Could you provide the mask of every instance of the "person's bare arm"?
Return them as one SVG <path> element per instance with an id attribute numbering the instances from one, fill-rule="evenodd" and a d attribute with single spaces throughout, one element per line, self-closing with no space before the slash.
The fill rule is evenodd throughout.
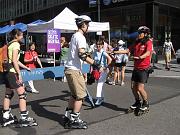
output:
<path id="1" fill-rule="evenodd" d="M 94 62 L 93 58 L 92 60 L 88 55 L 85 60 L 87 63 L 92 65 Z M 85 49 L 84 48 L 80 48 L 79 51 L 79 53 L 85 53 Z"/>
<path id="2" fill-rule="evenodd" d="M 176 55 L 173 45 L 172 44 L 172 50 L 175 57 Z"/>
<path id="3" fill-rule="evenodd" d="M 107 64 L 110 65 L 112 61 L 112 59 L 109 55 L 105 56 L 107 57 Z"/>
<path id="4" fill-rule="evenodd" d="M 26 63 L 29 63 L 33 61 L 33 56 L 32 59 L 24 59 L 25 64 Z"/>
<path id="5" fill-rule="evenodd" d="M 18 75 L 21 75 L 19 66 L 18 61 L 18 56 L 19 50 L 15 49 L 14 51 L 13 49 L 12 61 L 14 68 Z"/>
<path id="6" fill-rule="evenodd" d="M 128 54 L 129 53 L 129 49 L 125 49 L 127 50 L 123 50 L 113 51 L 114 54 Z"/>
<path id="7" fill-rule="evenodd" d="M 37 61 L 40 67 L 43 68 L 42 65 L 42 64 L 39 58 L 37 56 Z"/>
<path id="8" fill-rule="evenodd" d="M 16 49 L 14 51 L 13 49 L 12 62 L 13 66 L 15 70 L 18 75 L 18 80 L 21 84 L 23 82 L 22 79 L 22 78 L 19 66 L 28 70 L 31 70 L 24 65 L 18 60 L 18 55 L 19 51 L 20 50 Z"/>
<path id="9" fill-rule="evenodd" d="M 151 52 L 150 51 L 146 51 L 143 55 L 137 57 L 136 55 L 134 58 L 135 59 L 143 59 L 151 55 Z"/>

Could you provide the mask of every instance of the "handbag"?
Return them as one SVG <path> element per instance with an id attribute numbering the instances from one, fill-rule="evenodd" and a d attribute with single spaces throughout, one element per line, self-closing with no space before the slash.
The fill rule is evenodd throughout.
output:
<path id="1" fill-rule="evenodd" d="M 99 70 L 100 69 L 93 69 L 92 73 L 92 77 L 93 76 L 95 80 L 99 80 L 101 73 Z M 101 63 L 102 58 L 104 50 L 101 55 L 101 57 L 99 63 Z"/>
<path id="2" fill-rule="evenodd" d="M 92 71 L 92 74 L 95 80 L 99 80 L 101 72 L 98 70 L 96 69 Z"/>

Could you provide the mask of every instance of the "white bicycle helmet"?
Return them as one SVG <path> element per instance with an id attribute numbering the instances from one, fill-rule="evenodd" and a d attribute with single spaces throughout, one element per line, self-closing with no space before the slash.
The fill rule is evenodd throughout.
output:
<path id="1" fill-rule="evenodd" d="M 76 18 L 75 19 L 77 26 L 79 26 L 83 24 L 85 22 L 91 22 L 92 21 L 90 17 L 86 15 L 83 15 L 79 16 Z"/>
<path id="2" fill-rule="evenodd" d="M 138 33 L 148 33 L 149 34 L 150 33 L 150 29 L 146 26 L 140 26 L 138 29 Z"/>

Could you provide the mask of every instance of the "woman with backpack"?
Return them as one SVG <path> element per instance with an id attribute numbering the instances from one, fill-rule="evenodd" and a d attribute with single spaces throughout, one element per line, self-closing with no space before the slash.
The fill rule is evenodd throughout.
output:
<path id="1" fill-rule="evenodd" d="M 102 90 L 103 88 L 103 84 L 105 83 L 108 71 L 108 66 L 111 62 L 112 60 L 110 56 L 104 51 L 103 46 L 104 45 L 103 41 L 97 41 L 96 46 L 97 46 L 97 50 L 93 53 L 93 57 L 95 61 L 99 61 L 101 66 L 100 70 L 99 68 L 100 76 L 98 80 L 97 88 L 96 99 L 97 99 L 95 103 L 96 107 L 97 106 L 101 105 L 104 101 L 104 95 Z"/>
<path id="2" fill-rule="evenodd" d="M 10 32 L 10 34 L 11 40 L 8 45 L 8 69 L 6 73 L 5 74 L 5 82 L 6 88 L 5 97 L 3 103 L 3 121 L 2 126 L 7 126 L 14 123 L 16 121 L 15 117 L 11 112 L 10 106 L 10 102 L 12 98 L 14 95 L 14 88 L 17 93 L 19 98 L 19 103 L 20 115 L 19 124 L 21 127 L 32 126 L 37 125 L 35 118 L 29 117 L 26 105 L 26 101 L 27 95 L 23 86 L 22 75 L 21 77 L 20 67 L 25 69 L 30 70 L 29 68 L 24 65 L 19 61 L 20 53 L 20 43 L 23 38 L 23 33 L 22 31 L 18 29 L 15 29 Z"/>

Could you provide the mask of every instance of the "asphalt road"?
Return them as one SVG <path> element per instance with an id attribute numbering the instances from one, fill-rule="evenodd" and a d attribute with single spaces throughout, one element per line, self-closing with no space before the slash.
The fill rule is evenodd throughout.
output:
<path id="1" fill-rule="evenodd" d="M 112 86 L 105 84 L 104 88 L 105 96 L 105 103 L 101 106 L 97 108 L 93 109 L 85 102 L 82 109 L 81 113 L 81 117 L 88 122 L 89 128 L 86 130 L 68 130 L 63 128 L 62 123 L 62 117 L 64 113 L 64 110 L 67 105 L 69 95 L 69 91 L 67 83 L 63 83 L 59 81 L 47 80 L 35 81 L 35 86 L 40 92 L 40 94 L 28 94 L 28 110 L 30 111 L 30 115 L 34 117 L 39 122 L 39 126 L 35 127 L 21 128 L 16 128 L 10 127 L 4 128 L 0 128 L 0 134 L 3 135 L 76 135 L 80 134 L 85 135 L 180 135 L 179 123 L 180 125 L 180 87 L 179 68 L 175 68 L 176 72 L 172 71 L 168 72 L 163 69 L 155 71 L 159 74 L 152 74 L 146 86 L 149 95 L 150 105 L 150 112 L 147 114 L 140 117 L 134 116 L 134 114 L 125 114 L 126 109 L 134 102 L 133 96 L 131 92 L 130 85 L 130 81 L 131 69 L 129 68 L 127 73 L 126 82 L 125 86 Z M 19 117 L 18 102 L 16 94 L 12 101 L 12 105 L 13 113 Z M 89 91 L 94 97 L 96 92 L 96 84 L 88 86 Z M 0 86 L 0 97 L 1 101 L 4 96 L 4 86 Z M 173 77 L 166 77 L 172 75 L 170 74 L 174 73 Z M 0 122 L 2 122 L 2 118 L 0 118 Z M 0 104 L 2 106 L 2 101 Z"/>

